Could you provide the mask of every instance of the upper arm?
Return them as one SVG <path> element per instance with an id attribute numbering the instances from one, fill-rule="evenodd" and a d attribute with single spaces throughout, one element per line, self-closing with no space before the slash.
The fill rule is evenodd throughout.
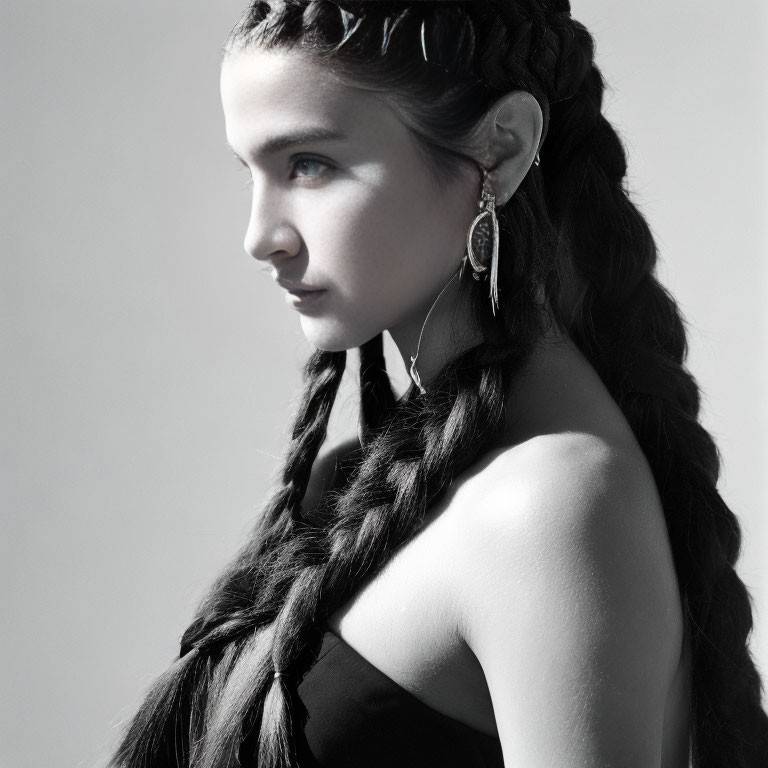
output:
<path id="1" fill-rule="evenodd" d="M 659 765 L 665 697 L 677 661 L 681 639 L 681 620 L 674 573 L 655 494 L 648 494 L 648 478 L 636 464 L 605 452 L 586 450 L 576 442 L 562 450 L 537 455 L 525 472 L 514 471 L 473 518 L 463 551 L 461 611 L 464 636 L 483 667 L 491 697 L 506 765 L 533 768 L 563 766 L 616 766 L 642 768 Z"/>

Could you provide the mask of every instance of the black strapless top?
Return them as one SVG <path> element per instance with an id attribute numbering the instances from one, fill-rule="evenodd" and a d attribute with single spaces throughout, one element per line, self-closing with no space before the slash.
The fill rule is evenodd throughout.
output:
<path id="1" fill-rule="evenodd" d="M 303 768 L 433 768 L 504 768 L 500 741 L 431 708 L 392 680 L 331 631 L 326 631 L 316 660 L 297 688 L 296 714 L 304 724 L 303 737 L 297 747 L 297 756 Z"/>

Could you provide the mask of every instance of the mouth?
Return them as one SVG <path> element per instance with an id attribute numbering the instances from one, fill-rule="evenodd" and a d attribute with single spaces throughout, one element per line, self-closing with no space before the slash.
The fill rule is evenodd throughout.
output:
<path id="1" fill-rule="evenodd" d="M 327 291 L 324 289 L 313 290 L 295 289 L 288 289 L 286 293 L 286 301 L 297 308 L 304 308 L 316 304 Z"/>

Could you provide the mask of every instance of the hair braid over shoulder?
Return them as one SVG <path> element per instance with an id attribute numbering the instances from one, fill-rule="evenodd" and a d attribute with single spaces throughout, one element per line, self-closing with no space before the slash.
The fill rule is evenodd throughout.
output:
<path id="1" fill-rule="evenodd" d="M 446 369 L 424 402 L 408 399 L 398 405 L 387 422 L 387 429 L 379 432 L 365 448 L 362 463 L 348 487 L 339 492 L 333 505 L 320 505 L 307 522 L 311 530 L 301 557 L 305 564 L 302 577 L 295 581 L 281 611 L 273 648 L 274 669 L 286 670 L 300 663 L 319 621 L 350 598 L 363 581 L 381 568 L 394 552 L 417 533 L 429 508 L 444 494 L 451 480 L 495 440 L 503 420 L 504 394 L 509 370 L 516 362 L 513 356 L 488 355 L 483 347 L 474 349 Z M 289 766 L 291 721 L 285 715 L 287 705 L 281 677 L 272 681 L 262 715 L 258 760 L 260 766 Z"/>
<path id="2" fill-rule="evenodd" d="M 361 446 L 314 508 L 302 508 L 312 467 L 321 446 L 346 361 L 344 353 L 316 352 L 306 365 L 304 394 L 296 417 L 278 485 L 248 542 L 212 587 L 182 639 L 181 656 L 154 685 L 128 729 L 111 765 L 138 768 L 163 766 L 288 768 L 295 764 L 291 695 L 320 639 L 323 622 L 420 530 L 428 510 L 443 496 L 453 480 L 493 446 L 499 435 L 512 382 L 543 330 L 542 298 L 594 367 L 624 413 L 650 463 L 661 496 L 674 557 L 692 655 L 693 758 L 695 768 L 759 768 L 768 752 L 768 721 L 760 703 L 760 681 L 746 645 L 751 625 L 749 598 L 733 567 L 739 551 L 739 525 L 715 489 L 719 470 L 716 447 L 698 420 L 699 390 L 684 365 L 686 346 L 684 324 L 672 299 L 655 278 L 656 249 L 648 226 L 625 192 L 626 159 L 620 139 L 602 113 L 603 80 L 594 63 L 593 38 L 571 15 L 567 0 L 479 0 L 456 3 L 362 2 L 358 0 L 255 0 L 233 30 L 226 48 L 298 46 L 349 80 L 386 93 L 438 175 L 452 172 L 472 141 L 472 129 L 495 100 L 512 90 L 527 89 L 541 104 L 545 127 L 540 166 L 533 168 L 511 200 L 499 210 L 501 311 L 492 317 L 479 284 L 468 281 L 486 341 L 446 364 L 426 395 L 395 400 L 385 366 L 380 333 L 360 348 Z M 426 35 L 431 62 L 422 57 L 421 35 Z"/>

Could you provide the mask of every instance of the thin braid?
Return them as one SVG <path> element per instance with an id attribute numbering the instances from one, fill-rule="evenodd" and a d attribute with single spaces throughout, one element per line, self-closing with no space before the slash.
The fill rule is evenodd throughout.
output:
<path id="1" fill-rule="evenodd" d="M 126 732 L 111 762 L 115 766 L 154 765 L 157 760 L 173 759 L 175 764 L 184 765 L 191 755 L 222 753 L 224 741 L 231 752 L 231 741 L 240 738 L 242 723 L 228 733 L 230 741 L 226 741 L 222 724 L 212 731 L 219 741 L 203 743 L 211 713 L 222 711 L 211 702 L 228 702 L 233 696 L 222 698 L 232 670 L 248 665 L 262 675 L 264 664 L 255 663 L 271 645 L 271 633 L 255 632 L 248 641 L 245 631 L 268 623 L 275 613 L 275 606 L 265 599 L 255 604 L 254 596 L 268 579 L 269 554 L 280 550 L 279 543 L 290 539 L 295 524 L 302 516 L 301 501 L 305 492 L 312 464 L 325 437 L 329 416 L 344 370 L 346 353 L 314 352 L 305 366 L 305 391 L 296 415 L 281 477 L 282 483 L 266 506 L 251 538 L 232 563 L 215 582 L 183 636 L 179 660 L 153 685 Z M 239 702 L 252 703 L 252 698 L 239 690 Z"/>
<path id="2" fill-rule="evenodd" d="M 196 617 L 182 638 L 182 655 L 194 645 L 205 647 L 225 641 L 256 621 L 257 614 L 263 622 L 263 613 L 254 614 L 254 596 L 262 587 L 272 564 L 269 554 L 279 551 L 277 544 L 290 538 L 296 524 L 304 514 L 301 504 L 306 491 L 313 463 L 326 436 L 328 421 L 345 368 L 346 354 L 316 351 L 309 358 L 304 368 L 305 390 L 295 417 L 281 475 L 281 482 L 261 515 L 254 532 L 233 563 L 215 583 L 200 608 Z"/>
<path id="3" fill-rule="evenodd" d="M 282 474 L 282 485 L 272 502 L 272 508 L 286 510 L 294 520 L 301 517 L 301 503 L 306 492 L 313 463 L 325 438 L 329 418 L 345 366 L 346 352 L 328 352 L 316 351 L 310 358 L 305 369 L 307 388 L 294 423 Z"/>

